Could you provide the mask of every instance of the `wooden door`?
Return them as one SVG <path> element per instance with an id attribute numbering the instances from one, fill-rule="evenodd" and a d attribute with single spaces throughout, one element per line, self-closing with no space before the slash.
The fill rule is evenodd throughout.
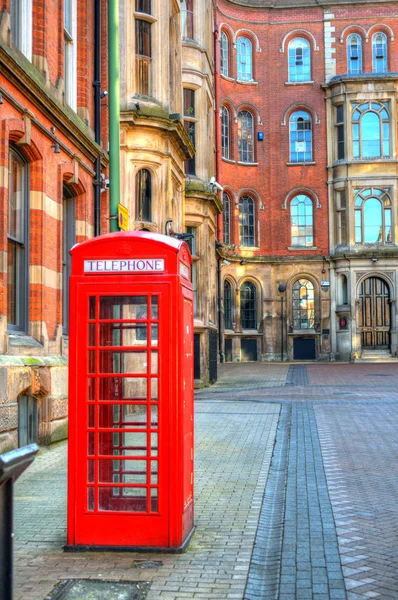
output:
<path id="1" fill-rule="evenodd" d="M 363 349 L 388 349 L 390 346 L 390 305 L 389 301 L 390 295 L 388 286 L 383 280 L 376 277 L 371 277 L 364 280 L 361 284 L 359 292 L 359 329 L 361 333 L 361 341 Z"/>

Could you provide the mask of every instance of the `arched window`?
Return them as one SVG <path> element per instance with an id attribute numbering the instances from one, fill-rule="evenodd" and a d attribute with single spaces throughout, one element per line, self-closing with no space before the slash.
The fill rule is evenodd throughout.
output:
<path id="1" fill-rule="evenodd" d="M 239 37 L 237 41 L 237 79 L 241 81 L 253 81 L 253 70 L 252 47 L 252 43 L 248 38 L 244 37 Z"/>
<path id="2" fill-rule="evenodd" d="M 311 116 L 306 111 L 297 111 L 292 114 L 290 118 L 290 162 L 308 162 L 312 161 L 312 123 Z"/>
<path id="3" fill-rule="evenodd" d="M 230 157 L 230 114 L 228 109 L 224 104 L 221 108 L 221 135 L 222 157 L 228 160 Z"/>
<path id="4" fill-rule="evenodd" d="M 224 244 L 231 244 L 231 215 L 230 213 L 231 209 L 230 202 L 230 198 L 228 194 L 224 192 L 223 195 L 223 238 Z"/>
<path id="5" fill-rule="evenodd" d="M 315 325 L 315 295 L 314 286 L 311 281 L 304 279 L 299 279 L 293 284 L 292 293 L 292 311 L 293 329 L 314 329 Z"/>
<path id="6" fill-rule="evenodd" d="M 355 215 L 355 242 L 359 244 L 388 244 L 393 242 L 392 235 L 392 220 L 391 216 L 392 204 L 389 194 L 384 190 L 375 188 L 368 188 L 357 192 L 355 199 L 354 209 Z"/>
<path id="7" fill-rule="evenodd" d="M 390 138 L 389 115 L 389 102 L 372 102 L 359 105 L 353 104 L 352 122 L 353 158 L 377 158 L 390 156 Z"/>
<path id="8" fill-rule="evenodd" d="M 247 247 L 255 246 L 255 204 L 253 199 L 249 196 L 241 196 L 239 203 L 239 209 L 240 213 L 239 217 L 240 229 L 240 245 Z"/>
<path id="9" fill-rule="evenodd" d="M 233 329 L 232 314 L 232 291 L 230 282 L 226 280 L 224 282 L 224 325 L 225 329 Z"/>
<path id="10" fill-rule="evenodd" d="M 304 38 L 294 38 L 289 44 L 288 51 L 289 73 L 289 82 L 303 82 L 311 80 L 310 48 L 309 42 Z"/>
<path id="11" fill-rule="evenodd" d="M 229 40 L 227 35 L 225 31 L 221 31 L 220 42 L 220 69 L 221 75 L 228 77 L 229 75 Z"/>
<path id="12" fill-rule="evenodd" d="M 311 199 L 307 196 L 303 194 L 299 194 L 293 198 L 290 205 L 291 211 L 291 226 L 292 246 L 303 247 L 309 247 L 313 246 L 313 204 Z"/>
<path id="13" fill-rule="evenodd" d="M 10 146 L 8 170 L 9 183 L 8 194 L 8 227 L 7 258 L 7 320 L 9 329 L 27 331 L 28 323 L 29 261 L 28 257 L 29 253 L 29 169 L 18 151 Z"/>
<path id="14" fill-rule="evenodd" d="M 254 127 L 253 116 L 248 110 L 243 110 L 238 113 L 238 144 L 239 162 L 248 162 L 250 163 L 254 162 Z"/>
<path id="15" fill-rule="evenodd" d="M 241 285 L 240 292 L 240 302 L 241 324 L 242 329 L 256 329 L 257 325 L 256 310 L 256 290 L 255 285 L 251 282 L 245 282 Z"/>
<path id="16" fill-rule="evenodd" d="M 383 73 L 388 71 L 387 41 L 387 38 L 385 34 L 381 32 L 379 32 L 373 35 L 372 42 L 372 69 L 374 73 Z"/>
<path id="17" fill-rule="evenodd" d="M 144 221 L 148 222 L 152 221 L 152 197 L 151 174 L 147 169 L 141 169 L 136 176 L 136 206 L 137 214 L 136 219 L 140 221 Z"/>
<path id="18" fill-rule="evenodd" d="M 360 35 L 356 34 L 350 34 L 347 39 L 347 70 L 349 74 L 357 74 L 362 73 L 362 41 Z"/>

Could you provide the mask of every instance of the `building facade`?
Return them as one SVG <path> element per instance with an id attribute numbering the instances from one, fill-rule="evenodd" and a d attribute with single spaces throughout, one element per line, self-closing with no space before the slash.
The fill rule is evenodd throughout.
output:
<path id="1" fill-rule="evenodd" d="M 218 178 L 223 187 L 223 258 L 227 260 L 222 270 L 224 342 L 225 360 L 352 360 L 370 356 L 397 355 L 395 290 L 397 273 L 396 108 L 396 2 L 371 3 L 364 0 L 349 3 L 286 2 L 281 5 L 253 0 L 219 0 L 216 4 L 216 78 Z"/>
<path id="2" fill-rule="evenodd" d="M 69 248 L 76 243 L 108 230 L 108 199 L 101 182 L 105 180 L 108 158 L 104 149 L 107 145 L 106 113 L 101 120 L 101 91 L 106 88 L 107 74 L 100 62 L 101 54 L 98 39 L 106 46 L 106 1 L 91 3 L 71 0 L 51 4 L 51 8 L 28 0 L 4 0 L 0 16 L 0 145 L 0 233 L 1 255 L 0 282 L 0 453 L 31 442 L 49 443 L 66 437 L 67 425 L 68 283 L 70 264 Z"/>
<path id="3" fill-rule="evenodd" d="M 209 181 L 215 173 L 213 36 L 212 5 L 210 0 L 197 0 L 193 2 L 182 2 L 175 0 L 127 0 L 120 4 L 121 82 L 121 183 L 122 202 L 129 210 L 129 228 L 179 236 L 187 234 L 193 257 L 192 279 L 195 293 L 195 379 L 197 385 L 205 385 L 216 378 L 217 342 L 216 267 L 215 243 L 217 235 L 217 216 L 222 210 L 221 202 Z"/>

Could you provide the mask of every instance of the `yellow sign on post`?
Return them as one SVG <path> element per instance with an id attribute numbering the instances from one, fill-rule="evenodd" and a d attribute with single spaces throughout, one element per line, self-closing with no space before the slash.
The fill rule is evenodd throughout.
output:
<path id="1" fill-rule="evenodd" d="M 119 228 L 125 231 L 128 231 L 129 220 L 129 216 L 128 209 L 119 203 L 118 206 L 118 222 Z"/>

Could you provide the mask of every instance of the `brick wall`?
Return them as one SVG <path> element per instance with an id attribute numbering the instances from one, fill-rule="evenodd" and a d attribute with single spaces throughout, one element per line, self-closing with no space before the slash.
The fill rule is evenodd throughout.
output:
<path id="1" fill-rule="evenodd" d="M 18 402 L 23 395 L 34 396 L 38 404 L 39 416 L 39 442 L 46 443 L 66 437 L 67 427 L 67 340 L 62 337 L 62 300 L 63 186 L 66 185 L 75 202 L 76 242 L 82 241 L 94 235 L 95 160 L 101 155 L 102 173 L 107 177 L 107 156 L 108 136 L 106 100 L 102 101 L 101 129 L 102 147 L 94 142 L 94 3 L 86 0 L 77 0 L 76 39 L 77 78 L 76 111 L 67 105 L 64 98 L 64 26 L 63 3 L 56 0 L 32 0 L 32 58 L 31 62 L 10 40 L 9 0 L 2 4 L 3 10 L 0 16 L 0 90 L 2 94 L 0 109 L 0 358 L 2 386 L 0 393 L 1 426 L 0 431 L 0 453 L 18 445 Z M 12 335 L 7 322 L 8 267 L 11 263 L 7 245 L 10 226 L 8 222 L 9 180 L 8 166 L 11 146 L 15 149 L 25 168 L 28 184 L 28 260 L 27 273 L 19 287 L 27 286 L 27 327 L 22 336 Z M 109 231 L 109 206 L 108 191 L 101 194 L 101 234 Z M 101 35 L 103 45 L 102 58 L 106 57 L 107 31 L 106 21 L 107 1 L 103 0 Z M 36 389 L 33 385 L 38 372 L 44 372 L 46 383 Z M 107 63 L 103 60 L 101 89 L 107 89 Z M 55 152 L 54 144 L 59 144 L 59 152 Z"/>
<path id="2" fill-rule="evenodd" d="M 314 213 L 314 245 L 318 250 L 305 250 L 308 255 L 328 253 L 328 224 L 326 170 L 326 133 L 324 93 L 321 86 L 325 78 L 323 31 L 323 10 L 312 8 L 274 11 L 243 8 L 220 2 L 217 17 L 217 25 L 236 37 L 240 33 L 250 37 L 253 43 L 254 67 L 254 84 L 240 83 L 220 76 L 220 98 L 229 104 L 236 118 L 237 111 L 246 108 L 255 115 L 255 139 L 258 131 L 264 132 L 264 142 L 255 141 L 255 161 L 258 166 L 246 166 L 220 160 L 220 181 L 234 191 L 233 203 L 238 200 L 241 193 L 256 191 L 260 200 L 257 204 L 257 216 L 259 224 L 259 255 L 295 256 L 303 250 L 287 250 L 291 245 L 290 219 L 289 200 L 302 189 L 313 199 Z M 292 112 L 301 109 L 311 113 L 313 136 L 313 164 L 289 164 L 289 117 Z M 311 49 L 311 84 L 288 85 L 288 42 L 295 37 L 304 37 L 309 41 Z M 232 242 L 239 246 L 239 210 L 235 208 L 232 215 L 233 229 Z M 237 161 L 237 126 L 233 119 L 230 127 L 233 133 L 233 160 Z M 230 44 L 232 79 L 236 77 L 236 49 Z"/>
<path id="3" fill-rule="evenodd" d="M 327 135 L 324 91 L 321 86 L 333 76 L 347 73 L 347 59 L 346 40 L 350 33 L 359 33 L 362 38 L 364 72 L 372 72 L 372 34 L 382 30 L 388 38 L 388 71 L 398 71 L 398 50 L 395 35 L 398 29 L 395 5 L 365 4 L 324 7 L 310 6 L 276 9 L 239 6 L 220 0 L 216 14 L 218 33 L 223 29 L 230 39 L 230 78 L 219 76 L 219 104 L 226 103 L 235 118 L 231 120 L 233 162 L 220 161 L 219 181 L 231 192 L 233 205 L 245 191 L 256 192 L 264 209 L 259 208 L 256 215 L 259 223 L 259 249 L 254 251 L 254 255 L 294 256 L 302 250 L 288 250 L 291 241 L 289 204 L 284 201 L 302 189 L 314 200 L 314 243 L 316 250 L 306 250 L 306 256 L 328 254 L 328 208 L 326 154 Z M 289 165 L 289 115 L 299 108 L 311 113 L 313 136 L 313 164 Z M 237 165 L 237 111 L 243 108 L 250 110 L 255 117 L 255 138 L 260 130 L 264 133 L 264 142 L 255 141 L 255 166 Z M 309 41 L 311 49 L 311 83 L 288 85 L 288 42 L 295 37 L 304 37 Z M 240 34 L 249 37 L 253 43 L 255 84 L 236 82 L 236 39 Z M 232 242 L 239 246 L 239 212 L 236 207 L 232 212 Z M 220 135 L 221 123 L 217 120 Z"/>

